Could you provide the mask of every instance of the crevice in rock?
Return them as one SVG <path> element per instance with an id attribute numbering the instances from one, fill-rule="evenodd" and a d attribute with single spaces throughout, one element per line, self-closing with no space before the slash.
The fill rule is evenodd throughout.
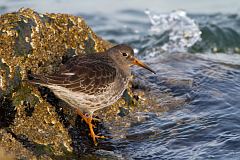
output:
<path id="1" fill-rule="evenodd" d="M 11 98 L 7 97 L 0 97 L 0 128 L 9 127 L 13 122 L 15 117 L 16 111 L 15 107 L 12 102 Z"/>

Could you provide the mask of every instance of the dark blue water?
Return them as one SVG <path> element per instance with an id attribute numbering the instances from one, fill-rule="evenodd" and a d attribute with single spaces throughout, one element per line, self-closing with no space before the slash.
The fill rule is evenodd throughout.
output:
<path id="1" fill-rule="evenodd" d="M 187 102 L 176 107 L 166 109 L 164 113 L 156 109 L 152 112 L 141 113 L 148 118 L 137 125 L 131 125 L 122 138 L 113 142 L 117 148 L 113 153 L 118 153 L 122 158 L 146 159 L 239 159 L 240 155 L 240 61 L 239 49 L 240 45 L 240 29 L 239 31 L 240 18 L 238 14 L 191 14 L 187 13 L 185 18 L 179 18 L 177 12 L 167 13 L 163 17 L 159 14 L 150 12 L 151 17 L 142 11 L 132 10 L 125 10 L 117 13 L 119 20 L 112 19 L 112 17 L 101 15 L 96 16 L 92 15 L 83 15 L 98 34 L 114 43 L 127 43 L 133 45 L 138 53 L 138 55 L 154 68 L 159 73 L 155 76 L 151 75 L 145 75 L 145 83 L 151 86 L 152 92 L 159 100 L 159 105 L 161 106 L 162 101 L 173 101 L 167 97 L 162 97 L 161 94 L 164 90 L 169 93 L 176 99 L 183 99 Z M 174 22 L 168 19 L 171 14 L 176 14 Z M 155 16 L 160 16 L 155 19 L 156 24 L 150 20 Z M 184 33 L 189 34 L 185 38 Z M 162 23 L 157 24 L 158 20 Z M 179 29 L 183 32 L 178 33 Z M 193 20 L 193 22 L 187 20 Z"/>
<path id="2" fill-rule="evenodd" d="M 120 126 L 119 133 L 112 132 L 120 137 L 109 140 L 114 147 L 111 151 L 100 150 L 93 153 L 99 157 L 107 157 L 119 159 L 220 159 L 224 160 L 229 159 L 240 159 L 240 54 L 240 17 L 237 11 L 232 13 L 213 13 L 204 11 L 203 15 L 198 8 L 198 13 L 180 11 L 180 10 L 160 14 L 161 10 L 157 11 L 151 11 L 151 8 L 147 11 L 140 8 L 136 9 L 126 8 L 119 8 L 111 14 L 104 12 L 97 13 L 86 10 L 82 11 L 73 10 L 75 15 L 82 16 L 98 35 L 114 43 L 126 43 L 132 45 L 140 58 L 145 60 L 157 73 L 157 75 L 151 75 L 141 70 L 135 70 L 137 74 L 143 77 L 141 80 L 150 88 L 149 94 L 153 96 L 156 100 L 156 104 L 151 105 L 148 112 L 139 112 L 132 115 L 135 119 L 140 119 L 138 123 L 131 121 L 128 126 Z M 37 7 L 37 3 L 27 3 L 26 1 L 15 3 L 12 8 L 7 4 L 13 4 L 12 0 L 7 2 L 5 9 L 3 6 L 1 13 L 16 8 L 20 5 L 33 6 L 42 11 L 43 8 Z M 173 103 L 172 107 L 166 104 Z"/>
<path id="3" fill-rule="evenodd" d="M 193 86 L 189 89 L 187 86 L 183 87 L 168 86 L 176 98 L 186 95 L 190 96 L 190 100 L 186 104 L 170 110 L 158 116 L 151 117 L 151 112 L 149 120 L 140 125 L 132 128 L 129 134 L 138 135 L 140 133 L 144 134 L 136 139 L 126 139 L 123 149 L 123 152 L 127 152 L 131 157 L 147 159 L 232 159 L 238 159 L 239 155 L 239 138 L 240 128 L 239 124 L 240 120 L 239 112 L 239 100 L 240 96 L 239 92 L 240 86 L 239 84 L 240 76 L 239 66 L 233 66 L 203 59 L 193 56 L 184 56 L 176 55 L 174 56 L 166 56 L 172 60 L 170 60 L 164 64 L 173 67 L 172 73 L 166 73 L 168 77 L 175 77 L 175 80 L 181 82 L 183 77 L 193 81 Z M 159 67 L 159 76 L 166 74 L 161 72 L 161 67 Z M 130 142 L 126 145 L 126 141 Z M 181 77 L 179 74 L 181 71 Z"/>

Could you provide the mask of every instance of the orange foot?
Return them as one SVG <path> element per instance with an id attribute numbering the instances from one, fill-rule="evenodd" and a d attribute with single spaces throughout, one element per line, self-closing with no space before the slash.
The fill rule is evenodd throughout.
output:
<path id="1" fill-rule="evenodd" d="M 93 117 L 92 119 L 92 114 L 91 114 L 88 116 L 84 115 L 81 111 L 77 110 L 78 116 L 79 114 L 86 123 L 87 124 L 88 124 L 90 132 L 90 135 L 92 138 L 95 146 L 97 146 L 98 142 L 97 144 L 97 139 L 100 138 L 106 138 L 103 136 L 99 136 L 95 134 L 93 128 L 95 127 L 92 123 Z"/>

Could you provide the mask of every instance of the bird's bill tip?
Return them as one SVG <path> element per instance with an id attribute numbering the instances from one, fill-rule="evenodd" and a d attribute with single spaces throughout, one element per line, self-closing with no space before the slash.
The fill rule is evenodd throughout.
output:
<path id="1" fill-rule="evenodd" d="M 135 57 L 132 63 L 135 65 L 137 65 L 146 69 L 150 71 L 155 74 L 156 74 L 156 72 L 148 66 L 136 58 Z"/>

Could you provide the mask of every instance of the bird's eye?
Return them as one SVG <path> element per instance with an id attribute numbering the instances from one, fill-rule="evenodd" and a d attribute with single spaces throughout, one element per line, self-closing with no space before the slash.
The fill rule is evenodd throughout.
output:
<path id="1" fill-rule="evenodd" d="M 128 54 L 123 52 L 122 55 L 126 57 L 127 55 L 128 57 Z"/>

